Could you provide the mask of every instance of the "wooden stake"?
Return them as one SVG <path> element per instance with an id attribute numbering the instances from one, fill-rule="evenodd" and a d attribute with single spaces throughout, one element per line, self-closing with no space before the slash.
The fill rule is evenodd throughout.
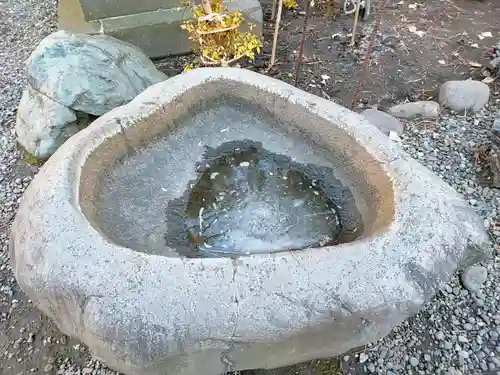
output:
<path id="1" fill-rule="evenodd" d="M 272 7 L 271 21 L 272 20 L 274 20 L 276 15 L 276 10 L 277 0 L 273 0 Z"/>
<path id="2" fill-rule="evenodd" d="M 210 0 L 205 0 L 203 3 L 203 8 L 206 15 L 210 15 L 212 12 L 212 10 Z"/>
<path id="3" fill-rule="evenodd" d="M 355 41 L 356 31 L 359 19 L 359 15 L 360 11 L 361 0 L 357 0 L 356 3 L 356 8 L 354 18 L 354 22 L 352 31 L 351 42 L 351 46 L 353 46 L 355 45 Z"/>
<path id="4" fill-rule="evenodd" d="M 272 67 L 274 65 L 276 56 L 276 51 L 279 32 L 279 28 L 280 24 L 283 5 L 283 0 L 279 0 L 278 7 L 278 11 L 275 24 L 275 29 L 273 38 L 272 53 L 271 57 L 270 66 L 268 67 Z"/>

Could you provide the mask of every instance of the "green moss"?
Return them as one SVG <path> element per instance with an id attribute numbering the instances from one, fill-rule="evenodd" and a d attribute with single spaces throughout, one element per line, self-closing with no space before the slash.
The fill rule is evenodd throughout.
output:
<path id="1" fill-rule="evenodd" d="M 316 371 L 315 375 L 344 375 L 344 372 L 339 358 L 330 358 L 332 359 L 327 359 L 319 360 L 316 365 Z"/>
<path id="2" fill-rule="evenodd" d="M 25 151 L 24 157 L 24 161 L 28 164 L 32 166 L 36 166 L 38 167 L 42 166 L 44 162 L 33 155 L 26 152 Z"/>
<path id="3" fill-rule="evenodd" d="M 240 375 L 345 375 L 342 366 L 340 358 L 326 358 L 328 359 L 315 360 L 298 364 L 292 366 L 274 369 L 272 370 L 252 370 L 242 371 Z M 236 373 L 226 374 L 229 375 L 236 375 Z"/>

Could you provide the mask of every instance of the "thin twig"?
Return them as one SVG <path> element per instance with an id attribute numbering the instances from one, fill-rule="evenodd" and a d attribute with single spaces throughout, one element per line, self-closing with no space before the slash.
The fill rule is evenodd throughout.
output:
<path id="1" fill-rule="evenodd" d="M 275 24 L 275 29 L 273 39 L 272 52 L 271 56 L 270 67 L 274 66 L 276 56 L 276 52 L 277 44 L 279 33 L 279 28 L 281 20 L 281 17 L 283 5 L 283 0 L 279 0 L 278 7 L 278 11 Z"/>
<path id="2" fill-rule="evenodd" d="M 304 47 L 306 36 L 307 27 L 309 15 L 310 7 L 310 2 L 313 0 L 306 0 L 306 4 L 304 20 L 302 31 L 302 34 L 300 44 L 298 60 L 297 62 L 295 76 L 295 86 L 297 86 L 299 81 L 301 65 L 302 63 L 304 51 Z"/>
<path id="3" fill-rule="evenodd" d="M 352 31 L 351 42 L 351 46 L 353 46 L 355 45 L 355 41 L 356 31 L 359 20 L 359 14 L 360 10 L 361 0 L 357 0 L 356 3 L 356 8 L 354 17 L 354 21 Z"/>
<path id="4" fill-rule="evenodd" d="M 358 77 L 355 88 L 353 93 L 351 105 L 351 109 L 354 108 L 358 101 L 363 79 L 366 77 L 370 63 L 372 54 L 374 38 L 377 34 L 380 26 L 382 15 L 381 16 L 382 10 L 385 10 L 385 4 L 386 0 L 382 0 L 377 4 L 379 9 L 375 11 L 375 15 L 373 23 L 373 27 L 368 39 L 368 44 L 366 52 L 364 58 L 362 70 L 358 73 Z"/>

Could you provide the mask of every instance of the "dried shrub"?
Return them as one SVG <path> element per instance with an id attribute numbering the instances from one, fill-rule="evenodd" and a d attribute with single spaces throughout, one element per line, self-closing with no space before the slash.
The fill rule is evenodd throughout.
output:
<path id="1" fill-rule="evenodd" d="M 197 47 L 195 51 L 198 55 L 198 61 L 185 67 L 187 71 L 197 65 L 208 66 L 228 66 L 235 65 L 241 58 L 245 57 L 250 60 L 254 60 L 257 53 L 259 53 L 262 46 L 262 39 L 251 32 L 242 32 L 241 27 L 244 21 L 243 15 L 237 11 L 229 13 L 224 3 L 218 0 L 204 0 L 203 4 L 197 5 L 188 0 L 187 6 L 191 8 L 195 18 L 184 22 L 181 27 L 188 32 L 190 40 L 196 43 Z M 250 25 L 250 30 L 255 26 Z"/>

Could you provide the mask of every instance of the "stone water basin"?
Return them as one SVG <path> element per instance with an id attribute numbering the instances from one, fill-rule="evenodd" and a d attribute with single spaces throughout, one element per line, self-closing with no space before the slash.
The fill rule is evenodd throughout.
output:
<path id="1" fill-rule="evenodd" d="M 455 192 L 360 116 L 340 106 L 273 79 L 246 70 L 205 68 L 189 72 L 152 86 L 127 105 L 111 111 L 69 140 L 44 166 L 24 195 L 11 232 L 11 254 L 13 269 L 22 288 L 45 314 L 51 317 L 63 332 L 81 340 L 107 365 L 126 374 L 155 375 L 208 375 L 253 368 L 274 368 L 313 359 L 338 355 L 387 335 L 392 328 L 419 310 L 460 265 L 469 264 L 490 254 L 482 221 Z"/>

